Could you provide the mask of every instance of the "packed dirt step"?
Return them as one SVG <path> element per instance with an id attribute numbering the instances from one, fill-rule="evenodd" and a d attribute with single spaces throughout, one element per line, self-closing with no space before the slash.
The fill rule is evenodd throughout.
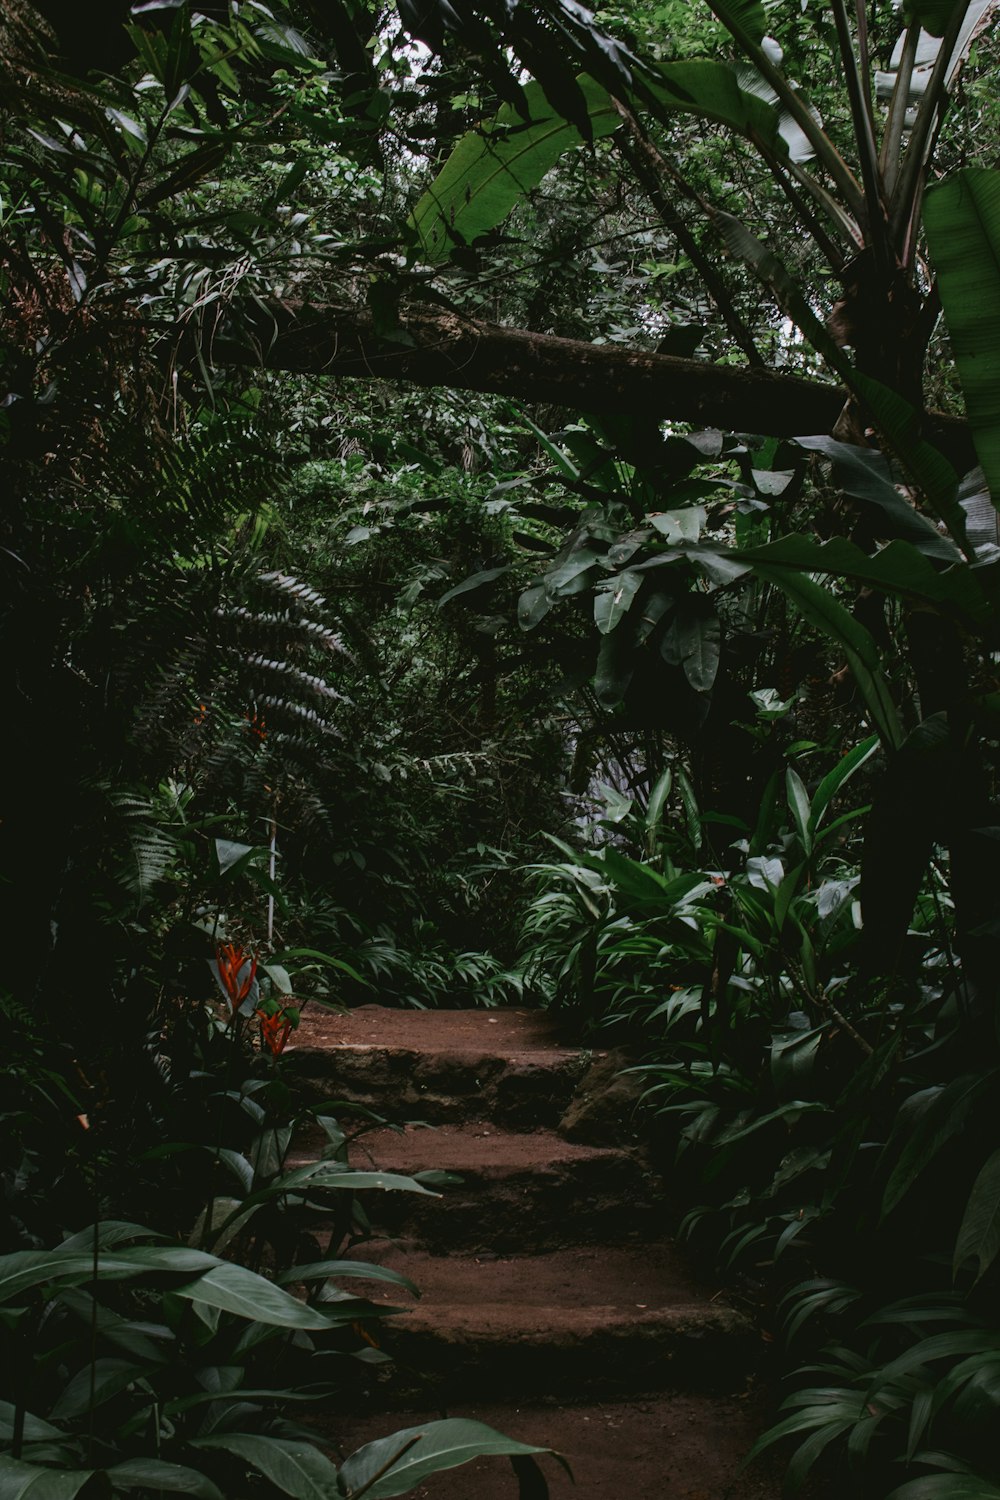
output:
<path id="1" fill-rule="evenodd" d="M 571 1464 L 572 1480 L 552 1457 L 539 1458 L 552 1500 L 778 1500 L 781 1486 L 770 1464 L 743 1467 L 743 1460 L 763 1422 L 758 1398 L 753 1394 L 741 1397 L 709 1397 L 686 1394 L 671 1394 L 614 1403 L 560 1404 L 479 1404 L 450 1407 L 446 1414 L 478 1420 L 521 1441 L 561 1452 Z M 411 1500 L 517 1500 L 518 1486 L 508 1460 L 492 1456 L 439 1474 L 411 1493 Z M 330 1437 L 345 1454 L 370 1441 L 442 1416 L 441 1410 L 421 1410 L 329 1420 Z"/>
<path id="2" fill-rule="evenodd" d="M 370 1281 L 342 1281 L 345 1289 L 378 1303 L 407 1309 L 383 1323 L 379 1338 L 396 1365 L 383 1394 L 411 1398 L 422 1389 L 434 1403 L 453 1404 L 474 1391 L 480 1399 L 512 1400 L 519 1395 L 572 1398 L 611 1398 L 669 1389 L 741 1391 L 760 1351 L 759 1337 L 744 1314 L 698 1287 L 673 1248 L 655 1243 L 635 1247 L 581 1246 L 535 1255 L 434 1255 L 398 1244 L 379 1242 L 361 1247 L 355 1256 L 399 1270 L 421 1290 L 416 1304 L 396 1288 Z"/>
<path id="3" fill-rule="evenodd" d="M 382 1232 L 415 1238 L 432 1251 L 490 1251 L 506 1254 L 523 1249 L 553 1249 L 565 1244 L 632 1241 L 666 1233 L 662 1185 L 636 1151 L 569 1142 L 553 1131 L 510 1132 L 487 1120 L 433 1127 L 414 1126 L 363 1133 L 351 1147 L 351 1162 L 358 1167 L 424 1178 L 438 1196 L 398 1192 L 368 1196 L 365 1211 Z M 324 1139 L 318 1131 L 302 1137 L 288 1164 L 291 1168 L 315 1159 Z"/>
<path id="4" fill-rule="evenodd" d="M 764 1347 L 750 1317 L 702 1280 L 669 1240 L 665 1185 L 651 1170 L 635 1125 L 635 1105 L 642 1086 L 619 1053 L 570 1046 L 550 1016 L 529 1010 L 407 1012 L 365 1006 L 346 1014 L 307 1013 L 289 1060 L 306 1097 L 363 1106 L 394 1126 L 373 1128 L 349 1109 L 329 1109 L 353 1135 L 351 1162 L 361 1168 L 420 1177 L 434 1193 L 368 1192 L 363 1199 L 375 1235 L 348 1254 L 398 1270 L 417 1285 L 421 1297 L 373 1280 L 342 1280 L 341 1288 L 398 1310 L 383 1320 L 376 1335 L 392 1362 L 371 1364 L 353 1405 L 313 1417 L 332 1445 L 349 1452 L 366 1441 L 444 1414 L 478 1418 L 520 1440 L 558 1449 L 573 1463 L 576 1485 L 549 1459 L 545 1471 L 553 1500 L 775 1500 L 780 1487 L 767 1471 L 740 1469 L 762 1421 L 755 1380 Z M 518 1493 L 508 1462 L 492 1458 L 437 1475 L 416 1493 L 427 1500 L 500 1500 Z M 321 1136 L 297 1141 L 298 1160 L 315 1159 Z"/>
<path id="5" fill-rule="evenodd" d="M 492 1118 L 496 1124 L 513 1128 L 556 1127 L 589 1069 L 608 1054 L 562 1044 L 555 1023 L 544 1013 L 527 1010 L 467 1011 L 398 1011 L 367 1004 L 342 1014 L 313 1007 L 307 1010 L 286 1055 L 290 1069 L 315 1099 L 348 1099 L 396 1122 L 416 1120 L 465 1124 L 470 1118 Z"/>

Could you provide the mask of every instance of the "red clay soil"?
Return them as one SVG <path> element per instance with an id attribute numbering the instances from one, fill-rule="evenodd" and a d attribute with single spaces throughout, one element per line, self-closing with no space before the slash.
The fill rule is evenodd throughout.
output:
<path id="1" fill-rule="evenodd" d="M 742 1471 L 744 1457 L 762 1424 L 759 1402 L 751 1396 L 726 1398 L 671 1394 L 597 1405 L 466 1406 L 450 1409 L 446 1415 L 477 1419 L 521 1441 L 555 1449 L 569 1459 L 573 1481 L 553 1458 L 540 1458 L 552 1500 L 777 1500 L 781 1488 L 774 1475 L 758 1465 Z M 413 1492 L 414 1500 L 516 1500 L 517 1486 L 508 1460 L 492 1457 L 441 1473 Z M 440 1417 L 440 1411 L 341 1420 L 336 1426 L 345 1453 L 395 1430 Z"/>
<path id="2" fill-rule="evenodd" d="M 353 1100 L 397 1121 L 437 1120 L 438 1129 L 376 1130 L 355 1141 L 351 1162 L 386 1172 L 456 1172 L 462 1181 L 429 1180 L 441 1196 L 394 1192 L 364 1194 L 376 1237 L 348 1254 L 399 1269 L 422 1288 L 420 1301 L 374 1280 L 337 1280 L 343 1288 L 405 1310 L 384 1320 L 378 1339 L 395 1364 L 371 1369 L 367 1394 L 360 1380 L 353 1414 L 340 1409 L 317 1417 L 317 1426 L 340 1452 L 444 1414 L 480 1419 L 514 1438 L 557 1449 L 572 1462 L 575 1486 L 551 1458 L 543 1462 L 553 1500 L 774 1500 L 781 1489 L 769 1469 L 742 1471 L 743 1459 L 766 1420 L 767 1389 L 759 1384 L 764 1346 L 749 1317 L 701 1279 L 667 1238 L 664 1188 L 633 1138 L 628 1088 L 614 1078 L 615 1058 L 566 1046 L 548 1017 L 527 1010 L 408 1012 L 365 1006 L 343 1016 L 314 1010 L 297 1033 L 292 1067 L 313 1097 Z M 507 1460 L 492 1458 L 438 1474 L 413 1493 L 422 1500 L 514 1500 L 518 1485 Z M 561 1134 L 572 1120 L 573 1143 Z M 304 1157 L 318 1143 L 302 1141 Z"/>

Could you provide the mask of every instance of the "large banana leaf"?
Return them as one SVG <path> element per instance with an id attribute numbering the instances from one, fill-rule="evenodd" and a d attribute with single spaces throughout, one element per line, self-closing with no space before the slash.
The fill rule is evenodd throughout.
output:
<path id="1" fill-rule="evenodd" d="M 537 81 L 524 88 L 524 99 L 531 117 L 527 122 L 513 106 L 504 106 L 491 121 L 461 139 L 436 179 L 417 204 L 409 221 L 417 236 L 422 257 L 431 263 L 446 258 L 453 246 L 466 244 L 497 226 L 542 179 L 565 151 L 582 143 L 583 138 L 577 128 L 553 110 Z M 578 81 L 585 98 L 593 138 L 609 134 L 622 123 L 607 91 L 590 78 L 582 75 Z"/>
<path id="2" fill-rule="evenodd" d="M 658 65 L 654 76 L 644 81 L 658 108 L 657 112 L 676 110 L 720 123 L 765 144 L 780 155 L 787 146 L 781 135 L 781 115 L 774 105 L 774 93 L 761 92 L 768 87 L 747 69 L 741 76 L 730 64 L 709 59 Z M 745 87 L 746 81 L 751 78 L 755 86 Z"/>
<path id="3" fill-rule="evenodd" d="M 968 415 L 980 461 L 995 504 L 1000 505 L 1000 171 L 967 167 L 927 192 L 924 216 L 931 253 L 937 272 L 942 303 L 963 388 Z"/>

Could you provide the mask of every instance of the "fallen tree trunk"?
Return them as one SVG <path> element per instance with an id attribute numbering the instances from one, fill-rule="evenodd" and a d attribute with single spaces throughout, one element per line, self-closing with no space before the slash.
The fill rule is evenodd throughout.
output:
<path id="1" fill-rule="evenodd" d="M 844 389 L 762 369 L 724 366 L 608 344 L 598 345 L 471 320 L 448 311 L 401 311 L 397 328 L 380 332 L 367 309 L 275 304 L 240 332 L 222 327 L 211 344 L 216 363 L 257 363 L 266 368 L 306 374 L 409 382 L 417 385 L 493 393 L 598 415 L 628 415 L 780 437 L 830 432 L 847 398 Z M 967 424 L 958 419 L 931 413 L 925 425 L 926 436 L 963 472 L 976 462 Z"/>

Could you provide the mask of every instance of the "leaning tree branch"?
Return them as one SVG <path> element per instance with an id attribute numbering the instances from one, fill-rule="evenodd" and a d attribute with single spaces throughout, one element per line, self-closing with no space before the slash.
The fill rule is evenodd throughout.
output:
<path id="1" fill-rule="evenodd" d="M 400 309 L 396 326 L 380 329 L 367 309 L 275 303 L 218 326 L 209 348 L 217 365 L 249 365 L 309 375 L 382 380 L 505 395 L 531 403 L 549 404 L 598 415 L 629 415 L 781 437 L 830 432 L 848 396 L 845 389 L 763 369 L 724 366 L 608 344 L 599 345 L 476 321 L 450 311 Z M 926 436 L 962 471 L 976 462 L 967 425 L 959 419 L 932 413 L 925 425 Z"/>

